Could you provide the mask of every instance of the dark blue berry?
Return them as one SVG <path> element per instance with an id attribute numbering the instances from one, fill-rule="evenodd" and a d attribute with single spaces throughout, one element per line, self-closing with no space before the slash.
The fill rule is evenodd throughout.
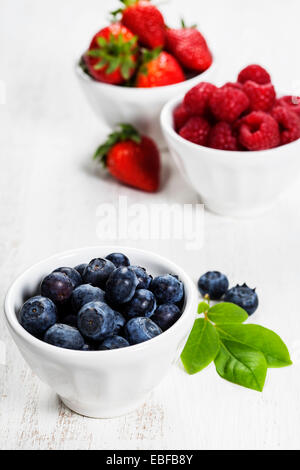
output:
<path id="1" fill-rule="evenodd" d="M 115 269 L 115 265 L 110 261 L 106 259 L 101 258 L 97 258 L 90 261 L 90 262 L 86 267 L 83 273 L 82 277 L 85 284 L 91 284 L 98 287 L 103 288 L 105 285 L 107 280 L 110 275 Z"/>
<path id="2" fill-rule="evenodd" d="M 127 256 L 121 253 L 112 253 L 106 256 L 106 258 L 114 264 L 116 268 L 121 267 L 126 267 L 130 265 L 130 262 Z"/>
<path id="3" fill-rule="evenodd" d="M 181 312 L 179 308 L 174 304 L 161 304 L 156 310 L 152 316 L 151 319 L 164 331 L 168 329 L 180 318 L 181 314 Z"/>
<path id="4" fill-rule="evenodd" d="M 44 334 L 46 330 L 56 323 L 57 319 L 57 310 L 55 304 L 48 298 L 40 296 L 36 296 L 27 300 L 22 307 L 19 314 L 19 320 L 21 325 L 30 333 L 35 336 L 40 337 Z"/>
<path id="5" fill-rule="evenodd" d="M 125 327 L 125 334 L 130 344 L 132 345 L 144 342 L 149 340 L 161 334 L 162 330 L 149 318 L 145 317 L 135 317 L 128 321 Z"/>
<path id="6" fill-rule="evenodd" d="M 239 306 L 245 310 L 249 315 L 253 314 L 257 308 L 259 303 L 257 294 L 254 289 L 249 288 L 245 283 L 241 286 L 238 285 L 228 290 L 225 296 L 224 301 L 233 303 Z"/>
<path id="7" fill-rule="evenodd" d="M 64 303 L 70 298 L 74 288 L 73 283 L 70 278 L 61 272 L 55 272 L 50 274 L 44 278 L 41 284 L 41 294 L 46 297 L 50 298 L 53 302 L 58 303 Z"/>
<path id="8" fill-rule="evenodd" d="M 219 299 L 227 292 L 229 284 L 227 277 L 223 274 L 217 271 L 209 271 L 204 274 L 199 278 L 198 283 L 198 287 L 200 292 L 202 296 L 209 295 L 210 299 L 215 300 Z"/>
<path id="9" fill-rule="evenodd" d="M 127 340 L 124 338 L 120 336 L 116 335 L 113 336 L 105 339 L 100 345 L 98 349 L 101 350 L 109 350 L 122 348 L 130 346 Z"/>
<path id="10" fill-rule="evenodd" d="M 157 301 L 161 304 L 166 303 L 174 303 L 178 302 L 182 299 L 183 295 L 183 283 L 175 276 L 168 274 L 167 275 L 159 276 L 153 279 L 150 287 L 155 296 Z"/>
<path id="11" fill-rule="evenodd" d="M 129 318 L 138 317 L 144 316 L 149 317 L 152 315 L 156 308 L 156 300 L 154 295 L 151 291 L 144 289 L 140 289 L 136 291 L 134 296 L 131 300 L 126 306 L 125 312 Z"/>
<path id="12" fill-rule="evenodd" d="M 83 351 L 89 351 L 93 350 L 89 344 L 85 343 L 84 343 L 83 347 L 80 349 Z"/>
<path id="13" fill-rule="evenodd" d="M 74 312 L 78 312 L 82 307 L 84 305 L 90 302 L 97 301 L 104 302 L 105 292 L 98 287 L 95 287 L 89 284 L 82 284 L 75 289 L 72 294 L 71 298 L 71 302 Z"/>
<path id="14" fill-rule="evenodd" d="M 134 272 L 127 267 L 119 267 L 114 270 L 110 276 L 106 284 L 106 298 L 110 304 L 115 305 L 122 304 L 126 303 L 130 301 L 134 295 L 138 281 L 138 280 Z"/>
<path id="15" fill-rule="evenodd" d="M 73 284 L 74 289 L 82 283 L 82 279 L 80 274 L 79 273 L 79 272 L 72 268 L 68 267 L 61 267 L 54 270 L 53 273 L 56 272 L 60 272 L 64 274 L 70 278 Z"/>
<path id="16" fill-rule="evenodd" d="M 44 337 L 44 341 L 55 346 L 61 347 L 61 348 L 77 350 L 81 350 L 85 344 L 84 339 L 80 333 L 77 328 L 70 326 L 65 324 L 57 323 L 47 330 Z"/>
<path id="17" fill-rule="evenodd" d="M 86 269 L 87 264 L 88 263 L 84 263 L 80 264 L 74 267 L 76 268 L 74 268 L 82 277 L 85 267 Z"/>
<path id="18" fill-rule="evenodd" d="M 116 311 L 115 312 L 115 325 L 114 334 L 116 334 L 117 335 L 124 326 L 126 322 L 126 321 L 123 315 L 120 313 Z"/>
<path id="19" fill-rule="evenodd" d="M 138 279 L 138 284 L 136 288 L 139 289 L 148 289 L 151 283 L 152 279 L 153 279 L 151 275 L 150 275 L 146 272 L 145 268 L 138 266 L 130 266 L 130 269 L 134 271 Z"/>
<path id="20" fill-rule="evenodd" d="M 78 327 L 83 336 L 88 339 L 95 341 L 103 341 L 106 337 L 114 335 L 115 325 L 115 313 L 109 306 L 102 302 L 90 302 L 82 307 L 78 314 Z"/>

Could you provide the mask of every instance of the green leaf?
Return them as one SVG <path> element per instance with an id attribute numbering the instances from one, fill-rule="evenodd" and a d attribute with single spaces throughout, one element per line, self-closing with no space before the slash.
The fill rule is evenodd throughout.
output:
<path id="1" fill-rule="evenodd" d="M 197 309 L 198 314 L 200 314 L 208 311 L 209 309 L 209 305 L 205 302 L 200 302 L 198 306 L 198 311 Z"/>
<path id="2" fill-rule="evenodd" d="M 224 324 L 227 323 L 242 323 L 248 319 L 248 315 L 246 311 L 240 307 L 232 303 L 224 302 L 217 304 L 209 309 L 208 314 L 208 319 L 217 324 L 220 323 Z"/>
<path id="3" fill-rule="evenodd" d="M 220 343 L 219 353 L 215 359 L 215 364 L 217 372 L 222 378 L 233 383 L 258 391 L 262 391 L 264 386 L 267 370 L 267 363 L 265 357 L 261 352 L 251 348 L 241 343 L 223 339 Z"/>
<path id="4" fill-rule="evenodd" d="M 263 353 L 267 362 L 268 367 L 274 368 L 284 367 L 292 364 L 288 349 L 284 343 L 278 335 L 272 331 L 259 325 L 250 324 L 244 325 L 229 324 L 225 325 L 216 325 L 221 338 L 228 339 L 239 342 Z"/>
<path id="5" fill-rule="evenodd" d="M 194 374 L 200 371 L 209 365 L 215 358 L 219 349 L 219 338 L 215 328 L 212 324 L 203 318 L 201 318 L 196 320 L 193 327 L 183 351 L 181 355 L 181 359 L 186 370 L 190 374 Z"/>

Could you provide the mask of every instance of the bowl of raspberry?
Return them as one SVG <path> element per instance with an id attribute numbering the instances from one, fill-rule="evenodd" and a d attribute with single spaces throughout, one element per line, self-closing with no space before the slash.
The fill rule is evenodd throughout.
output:
<path id="1" fill-rule="evenodd" d="M 37 376 L 57 393 L 65 405 L 77 413 L 90 417 L 107 418 L 121 415 L 132 411 L 146 400 L 149 392 L 158 385 L 179 357 L 192 326 L 197 308 L 197 293 L 193 281 L 179 266 L 157 254 L 127 247 L 99 246 L 83 248 L 58 254 L 35 264 L 17 278 L 8 291 L 5 302 L 5 314 L 9 330 L 17 346 L 29 366 Z"/>
<path id="2" fill-rule="evenodd" d="M 172 99 L 165 106 L 161 114 L 161 125 L 171 153 L 183 174 L 200 196 L 207 209 L 221 215 L 239 217 L 257 215 L 267 210 L 277 201 L 279 196 L 296 181 L 300 173 L 300 98 L 296 96 L 277 94 L 268 72 L 261 66 L 253 64 L 243 69 L 239 74 L 236 82 L 229 82 L 219 88 L 209 82 L 201 82 L 186 93 L 184 97 Z"/>
<path id="3" fill-rule="evenodd" d="M 137 0 L 124 0 L 120 9 L 114 15 L 112 23 L 98 31 L 93 37 L 87 49 L 76 64 L 76 73 L 87 100 L 100 119 L 111 128 L 122 122 L 129 122 L 139 130 L 155 139 L 162 146 L 163 138 L 159 124 L 159 114 L 164 104 L 171 98 L 184 93 L 204 77 L 211 79 L 214 70 L 213 57 L 204 37 L 196 27 L 187 27 L 183 24 L 178 28 L 168 28 L 160 11 L 151 1 Z"/>

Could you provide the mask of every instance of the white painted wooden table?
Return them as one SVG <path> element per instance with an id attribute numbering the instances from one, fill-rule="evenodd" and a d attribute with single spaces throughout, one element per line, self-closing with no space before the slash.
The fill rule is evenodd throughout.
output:
<path id="1" fill-rule="evenodd" d="M 183 266 L 195 280 L 208 269 L 219 269 L 227 273 L 233 283 L 246 281 L 258 289 L 260 307 L 253 320 L 273 329 L 283 337 L 291 350 L 294 367 L 269 371 L 265 391 L 261 394 L 234 386 L 218 378 L 213 366 L 191 378 L 177 365 L 144 405 L 131 415 L 111 420 L 93 420 L 74 414 L 60 404 L 55 395 L 32 374 L 9 337 L 1 314 L 0 336 L 6 347 L 6 361 L 1 353 L 0 378 L 0 449 L 193 449 L 300 448 L 300 344 L 299 279 L 300 185 L 292 188 L 271 212 L 257 219 L 231 220 L 205 213 L 205 240 L 202 250 L 188 252 L 183 241 L 156 241 L 128 240 L 127 244 L 148 248 L 167 255 Z M 82 96 L 73 73 L 73 62 L 105 19 L 108 2 L 113 10 L 117 3 L 94 0 L 43 0 L 0 0 L 0 74 L 2 103 L 6 87 L 6 102 L 0 106 L 1 197 L 0 202 L 0 282 L 1 302 L 10 283 L 25 267 L 55 252 L 84 245 L 105 243 L 97 237 L 97 207 L 104 202 L 117 203 L 120 194 L 127 196 L 130 202 L 157 203 L 195 203 L 197 199 L 165 155 L 164 185 L 159 195 L 149 195 L 123 187 L 109 178 L 103 178 L 89 157 L 105 133 Z M 300 8 L 298 0 L 253 0 L 247 3 L 236 0 L 185 1 L 183 12 L 182 2 L 174 0 L 163 7 L 173 25 L 178 13 L 185 13 L 186 20 L 196 21 L 209 38 L 219 64 L 217 79 L 221 82 L 233 79 L 241 66 L 254 61 L 268 66 L 278 88 L 300 92 L 299 34 L 298 29 Z"/>

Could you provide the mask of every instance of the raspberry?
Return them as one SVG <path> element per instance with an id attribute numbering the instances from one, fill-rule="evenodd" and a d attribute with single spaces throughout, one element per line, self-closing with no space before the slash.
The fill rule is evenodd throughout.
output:
<path id="1" fill-rule="evenodd" d="M 281 146 L 283 145 L 296 140 L 300 137 L 300 121 L 298 116 L 286 106 L 276 106 L 272 111 L 272 115 L 279 125 Z"/>
<path id="2" fill-rule="evenodd" d="M 189 119 L 189 115 L 186 110 L 182 102 L 174 111 L 173 116 L 174 122 L 174 126 L 177 132 L 178 131 L 179 131 L 187 121 Z"/>
<path id="3" fill-rule="evenodd" d="M 212 148 L 224 150 L 238 150 L 238 145 L 236 137 L 233 135 L 233 131 L 231 125 L 226 122 L 222 121 L 216 124 L 212 129 L 209 136 L 208 142 L 208 146 Z"/>
<path id="4" fill-rule="evenodd" d="M 240 126 L 239 135 L 239 140 L 241 144 L 249 150 L 253 151 L 267 149 L 275 147 L 280 144 L 280 136 L 278 124 L 274 118 L 270 115 L 261 111 L 254 111 L 243 118 Z"/>
<path id="5" fill-rule="evenodd" d="M 208 122 L 203 118 L 199 116 L 195 116 L 190 118 L 187 122 L 181 129 L 179 133 L 181 137 L 187 140 L 200 145 L 207 145 L 208 136 L 210 131 L 210 126 Z"/>
<path id="6" fill-rule="evenodd" d="M 272 84 L 270 83 L 263 85 L 258 84 L 252 81 L 247 81 L 243 86 L 243 90 L 247 95 L 250 101 L 250 109 L 253 111 L 267 111 L 271 109 L 275 101 L 276 95 L 275 90 Z"/>
<path id="7" fill-rule="evenodd" d="M 243 88 L 242 84 L 237 82 L 227 82 L 222 88 L 228 87 L 232 87 L 233 88 L 242 90 Z"/>
<path id="8" fill-rule="evenodd" d="M 202 115 L 206 111 L 209 100 L 212 93 L 216 88 L 214 85 L 206 82 L 201 82 L 190 90 L 185 96 L 184 101 L 184 105 L 187 112 L 191 115 Z"/>
<path id="9" fill-rule="evenodd" d="M 265 69 L 258 65 L 254 64 L 248 66 L 241 71 L 238 76 L 238 82 L 243 84 L 244 83 L 249 80 L 250 80 L 258 84 L 266 84 L 271 82 L 271 79 L 269 74 Z"/>
<path id="10" fill-rule="evenodd" d="M 294 96 L 284 96 L 277 100 L 278 105 L 286 106 L 292 111 L 294 111 L 300 118 L 300 97 Z"/>
<path id="11" fill-rule="evenodd" d="M 209 102 L 211 111 L 218 120 L 225 121 L 231 123 L 235 121 L 244 111 L 246 111 L 249 105 L 249 100 L 246 94 L 242 91 L 238 89 L 231 87 L 223 87 L 215 90 L 212 94 Z"/>

